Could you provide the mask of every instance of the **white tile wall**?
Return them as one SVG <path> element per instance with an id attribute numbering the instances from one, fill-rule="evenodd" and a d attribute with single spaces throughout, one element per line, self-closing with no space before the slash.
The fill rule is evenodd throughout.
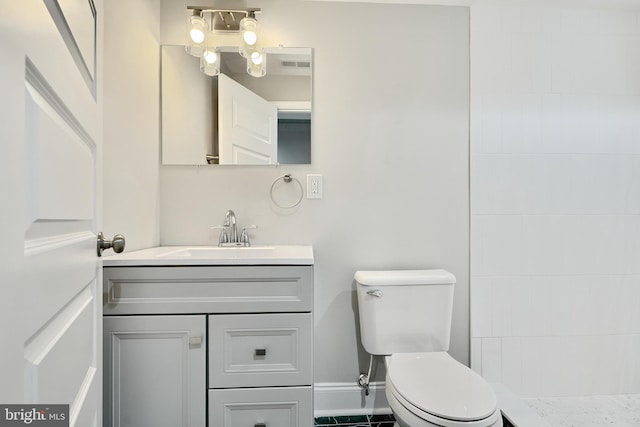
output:
<path id="1" fill-rule="evenodd" d="M 500 381 L 521 396 L 553 396 L 640 392 L 640 17 L 637 11 L 623 10 L 492 6 L 485 4 L 471 7 L 471 214 L 471 366 L 491 381 Z"/>
<path id="2" fill-rule="evenodd" d="M 521 393 L 523 385 L 523 366 L 522 339 L 519 337 L 506 337 L 502 339 L 501 353 L 501 360 L 502 364 L 501 369 L 501 382 L 508 384 L 510 389 L 517 394 Z"/>
<path id="3" fill-rule="evenodd" d="M 484 338 L 482 341 L 482 345 L 481 349 L 482 353 L 482 375 L 490 382 L 495 382 L 499 383 L 502 382 L 501 371 L 502 362 L 501 338 Z"/>

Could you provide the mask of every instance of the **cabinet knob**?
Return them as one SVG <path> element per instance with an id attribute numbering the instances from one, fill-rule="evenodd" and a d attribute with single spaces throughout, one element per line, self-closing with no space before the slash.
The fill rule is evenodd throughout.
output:
<path id="1" fill-rule="evenodd" d="M 266 350 L 265 348 L 257 348 L 259 349 L 255 349 L 255 356 L 259 356 L 258 357 L 262 356 L 266 356 L 267 351 Z"/>

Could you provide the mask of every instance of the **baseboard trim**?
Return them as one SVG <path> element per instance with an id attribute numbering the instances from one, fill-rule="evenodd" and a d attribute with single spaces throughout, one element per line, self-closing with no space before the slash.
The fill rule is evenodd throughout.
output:
<path id="1" fill-rule="evenodd" d="M 314 384 L 314 416 L 317 417 L 343 415 L 364 415 L 387 414 L 391 413 L 385 394 L 385 382 L 375 382 L 370 384 L 370 393 L 366 397 L 364 392 L 357 384 L 351 383 L 318 383 Z"/>

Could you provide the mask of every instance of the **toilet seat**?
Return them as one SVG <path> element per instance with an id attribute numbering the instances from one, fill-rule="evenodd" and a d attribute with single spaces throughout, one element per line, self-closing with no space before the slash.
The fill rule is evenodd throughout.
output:
<path id="1" fill-rule="evenodd" d="M 423 411 L 413 406 L 401 397 L 398 392 L 394 389 L 392 383 L 388 381 L 385 393 L 390 407 L 395 415 L 398 422 L 403 421 L 402 426 L 421 427 L 437 426 L 446 427 L 503 427 L 502 418 L 500 410 L 496 410 L 493 415 L 485 419 L 474 421 L 457 421 L 445 419 Z"/>
<path id="2" fill-rule="evenodd" d="M 497 401 L 492 388 L 484 379 L 467 367 L 456 361 L 446 352 L 428 352 L 426 353 L 414 353 L 396 354 L 385 358 L 387 369 L 387 387 L 394 398 L 408 410 L 420 418 L 438 425 L 451 426 L 489 426 L 494 424 L 501 416 L 497 406 Z"/>

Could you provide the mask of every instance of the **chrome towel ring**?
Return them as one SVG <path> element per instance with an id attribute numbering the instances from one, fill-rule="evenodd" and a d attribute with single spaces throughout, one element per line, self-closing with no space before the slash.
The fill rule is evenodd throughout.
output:
<path id="1" fill-rule="evenodd" d="M 272 182 L 270 190 L 270 197 L 273 203 L 278 207 L 284 209 L 290 209 L 296 207 L 300 204 L 303 199 L 304 195 L 304 190 L 302 185 L 298 179 L 294 177 L 290 174 L 285 174 L 278 177 Z M 296 183 L 300 191 L 300 193 L 295 203 L 288 205 L 284 205 L 278 202 L 274 196 L 274 192 L 276 185 L 280 180 L 287 184 L 291 183 L 292 181 Z"/>

